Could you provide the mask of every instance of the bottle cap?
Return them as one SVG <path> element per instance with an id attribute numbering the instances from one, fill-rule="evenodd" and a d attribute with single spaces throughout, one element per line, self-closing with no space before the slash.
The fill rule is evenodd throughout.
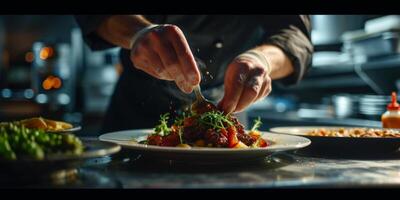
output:
<path id="1" fill-rule="evenodd" d="M 393 111 L 400 110 L 400 105 L 397 101 L 397 96 L 396 92 L 392 92 L 391 99 L 391 104 L 390 102 L 387 106 L 387 110 Z"/>

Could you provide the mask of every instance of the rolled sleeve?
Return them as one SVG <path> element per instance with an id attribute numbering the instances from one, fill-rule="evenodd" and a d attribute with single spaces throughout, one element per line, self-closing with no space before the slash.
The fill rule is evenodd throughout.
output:
<path id="1" fill-rule="evenodd" d="M 75 18 L 82 32 L 83 38 L 86 44 L 93 50 L 102 50 L 116 47 L 116 46 L 106 41 L 100 37 L 96 34 L 96 29 L 100 26 L 103 21 L 110 17 L 109 15 L 76 15 Z"/>
<path id="2" fill-rule="evenodd" d="M 298 83 L 304 76 L 306 72 L 311 65 L 313 49 L 313 46 L 311 42 L 311 27 L 310 18 L 307 16 L 280 16 L 277 24 L 272 27 L 264 26 L 267 35 L 264 43 L 274 45 L 282 49 L 291 61 L 294 68 L 294 72 L 289 76 L 279 80 L 279 82 L 285 85 L 293 85 Z"/>

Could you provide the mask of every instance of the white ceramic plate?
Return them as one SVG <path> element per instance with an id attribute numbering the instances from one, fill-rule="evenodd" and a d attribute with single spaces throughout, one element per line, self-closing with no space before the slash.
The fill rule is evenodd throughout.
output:
<path id="1" fill-rule="evenodd" d="M 340 137 L 309 136 L 307 133 L 313 130 L 323 128 L 328 129 L 351 128 L 368 128 L 364 127 L 328 126 L 296 126 L 288 127 L 279 127 L 271 128 L 270 131 L 275 133 L 293 135 L 302 136 L 310 139 L 313 143 L 308 147 L 314 150 L 320 150 L 329 151 L 335 153 L 369 153 L 390 152 L 397 151 L 400 146 L 400 138 L 370 138 Z"/>
<path id="2" fill-rule="evenodd" d="M 198 148 L 194 147 L 189 149 L 176 147 L 165 147 L 141 144 L 135 142 L 143 140 L 154 131 L 147 129 L 143 129 L 141 130 L 131 130 L 121 131 L 104 134 L 98 138 L 102 141 L 107 141 L 116 143 L 120 145 L 124 148 L 133 150 L 140 154 L 150 157 L 155 157 L 161 159 L 176 160 L 181 161 L 210 162 L 241 161 L 255 159 L 261 159 L 275 152 L 293 150 L 305 147 L 312 142 L 308 139 L 303 137 L 277 134 L 266 132 L 261 132 L 263 133 L 262 137 L 267 140 L 268 143 L 272 143 L 268 147 L 264 148 L 233 149 L 225 148 Z"/>

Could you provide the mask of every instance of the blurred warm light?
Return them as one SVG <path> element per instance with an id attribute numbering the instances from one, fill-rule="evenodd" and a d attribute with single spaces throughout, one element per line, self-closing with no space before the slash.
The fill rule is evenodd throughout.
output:
<path id="1" fill-rule="evenodd" d="M 53 87 L 57 89 L 61 87 L 62 84 L 60 78 L 56 77 L 54 77 L 53 80 Z"/>
<path id="2" fill-rule="evenodd" d="M 47 51 L 44 49 L 43 48 L 40 52 L 40 58 L 43 60 L 47 59 L 49 55 L 48 51 Z"/>
<path id="3" fill-rule="evenodd" d="M 46 90 L 50 90 L 52 87 L 52 83 L 51 79 L 48 79 L 51 77 L 46 78 L 43 82 L 42 85 L 42 87 Z"/>
<path id="4" fill-rule="evenodd" d="M 26 62 L 33 62 L 34 58 L 34 56 L 32 52 L 28 52 L 25 54 L 25 58 Z"/>
<path id="5" fill-rule="evenodd" d="M 45 60 L 50 57 L 53 56 L 54 51 L 53 50 L 51 47 L 45 47 L 41 49 L 39 57 L 43 60 Z"/>
<path id="6" fill-rule="evenodd" d="M 52 58 L 54 51 L 53 52 L 53 48 L 50 47 L 46 47 L 50 58 L 51 56 Z"/>
<path id="7" fill-rule="evenodd" d="M 60 78 L 53 76 L 49 76 L 43 81 L 42 86 L 45 90 L 49 90 L 53 88 L 56 89 L 60 88 L 62 86 L 62 82 Z"/>

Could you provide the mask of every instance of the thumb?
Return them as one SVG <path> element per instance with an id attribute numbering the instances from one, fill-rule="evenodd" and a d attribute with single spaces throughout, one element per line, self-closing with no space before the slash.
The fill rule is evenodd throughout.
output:
<path id="1" fill-rule="evenodd" d="M 224 112 L 225 113 L 227 113 L 225 109 L 224 111 L 224 107 L 223 107 L 225 103 L 225 96 L 224 96 L 217 105 L 217 109 Z"/>

